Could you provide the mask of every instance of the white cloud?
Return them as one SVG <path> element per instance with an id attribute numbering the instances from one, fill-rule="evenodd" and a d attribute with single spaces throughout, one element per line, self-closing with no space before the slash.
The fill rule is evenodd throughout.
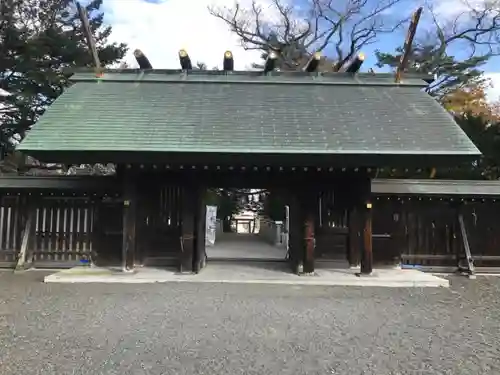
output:
<path id="1" fill-rule="evenodd" d="M 476 10 L 480 12 L 484 10 L 492 10 L 492 14 L 496 12 L 495 8 L 490 0 L 428 0 L 438 18 L 443 18 L 443 21 L 455 20 L 458 15 L 460 21 L 470 20 L 474 16 L 472 10 Z"/>
<path id="2" fill-rule="evenodd" d="M 130 50 L 125 60 L 133 67 L 137 66 L 132 54 L 134 49 L 140 48 L 147 56 L 155 69 L 179 69 L 178 51 L 183 48 L 187 50 L 193 62 L 205 62 L 209 68 L 216 66 L 221 67 L 224 51 L 232 50 L 235 61 L 235 69 L 242 70 L 247 68 L 254 62 L 258 62 L 261 54 L 257 51 L 244 51 L 235 35 L 231 33 L 227 25 L 222 21 L 209 14 L 208 5 L 226 6 L 230 7 L 234 5 L 234 0 L 164 0 L 157 3 L 149 3 L 142 0 L 105 0 L 102 9 L 105 15 L 105 22 L 113 27 L 111 41 L 128 43 Z"/>

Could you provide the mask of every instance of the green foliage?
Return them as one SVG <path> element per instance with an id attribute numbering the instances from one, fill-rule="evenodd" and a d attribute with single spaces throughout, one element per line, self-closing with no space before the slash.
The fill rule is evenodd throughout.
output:
<path id="1" fill-rule="evenodd" d="M 451 171 L 456 175 L 459 174 L 468 179 L 500 179 L 500 123 L 491 124 L 481 116 L 474 116 L 470 114 L 465 114 L 456 118 L 458 123 L 479 149 L 484 154 L 476 164 L 470 165 L 460 166 Z"/>
<path id="2" fill-rule="evenodd" d="M 208 189 L 205 198 L 206 204 L 209 205 L 217 206 L 217 217 L 220 219 L 231 216 L 238 211 L 237 203 L 232 193 L 231 189 L 224 189 L 217 188 L 213 189 Z"/>
<path id="3" fill-rule="evenodd" d="M 0 6 L 0 87 L 13 95 L 1 98 L 3 106 L 0 110 L 2 125 L 0 132 L 0 145 L 4 151 L 10 151 L 14 148 L 12 138 L 22 138 L 45 110 L 62 92 L 68 85 L 68 74 L 64 72 L 67 68 L 92 66 L 92 61 L 73 0 L 6 0 Z M 89 15 L 90 27 L 95 39 L 99 57 L 103 66 L 122 60 L 127 48 L 125 44 L 110 44 L 106 42 L 112 30 L 103 24 L 103 14 L 99 11 L 103 0 L 92 0 L 86 8 Z"/>
<path id="4" fill-rule="evenodd" d="M 498 1 L 481 3 L 461 2 L 456 4 L 457 9 L 449 9 L 446 13 L 441 9 L 434 9 L 435 4 L 427 3 L 417 30 L 417 34 L 410 53 L 406 71 L 436 75 L 437 80 L 431 84 L 428 91 L 437 98 L 441 99 L 451 91 L 481 79 L 481 67 L 493 56 L 500 55 L 500 30 Z M 403 52 L 403 48 L 399 47 L 392 53 L 376 52 L 379 67 L 387 66 L 395 69 Z"/>
<path id="5" fill-rule="evenodd" d="M 271 219 L 275 221 L 285 221 L 285 206 L 286 204 L 285 199 L 282 195 L 275 193 L 271 192 L 266 195 L 264 201 L 263 213 Z"/>
<path id="6" fill-rule="evenodd" d="M 459 60 L 452 56 L 447 55 L 433 46 L 427 46 L 415 46 L 410 53 L 406 72 L 424 74 L 435 75 L 439 78 L 429 86 L 428 92 L 440 100 L 447 94 L 458 87 L 464 86 L 482 79 L 481 76 L 483 72 L 479 68 L 488 61 L 491 55 L 472 56 L 463 60 Z M 394 53 L 386 53 L 376 50 L 377 66 L 381 68 L 387 66 L 395 70 L 399 63 L 399 60 L 402 53 L 402 48 L 398 47 Z"/>
<path id="7" fill-rule="evenodd" d="M 251 189 L 229 188 L 216 188 L 212 189 L 208 189 L 205 197 L 206 205 L 214 205 L 218 207 L 217 212 L 217 217 L 221 219 L 229 217 L 245 209 L 252 209 L 249 204 L 248 198 L 251 194 Z"/>

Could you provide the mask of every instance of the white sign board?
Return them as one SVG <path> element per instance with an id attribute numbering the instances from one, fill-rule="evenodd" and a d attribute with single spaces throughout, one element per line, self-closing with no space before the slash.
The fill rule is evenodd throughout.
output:
<path id="1" fill-rule="evenodd" d="M 217 206 L 207 206 L 206 209 L 206 226 L 205 245 L 208 246 L 214 246 L 215 242 L 216 232 L 217 208 Z"/>

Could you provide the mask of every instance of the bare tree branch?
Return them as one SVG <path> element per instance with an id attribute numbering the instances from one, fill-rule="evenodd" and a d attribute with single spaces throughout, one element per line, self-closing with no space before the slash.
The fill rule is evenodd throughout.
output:
<path id="1" fill-rule="evenodd" d="M 270 0 L 270 6 L 265 10 L 254 0 L 248 9 L 242 8 L 241 4 L 237 3 L 234 8 L 208 8 L 211 14 L 225 22 L 229 27 L 240 39 L 242 46 L 248 50 L 261 50 L 264 58 L 271 51 L 276 52 L 280 58 L 279 65 L 281 69 L 294 70 L 305 65 L 312 53 L 323 51 L 333 45 L 335 55 L 322 64 L 322 68 L 333 69 L 333 60 L 337 61 L 337 67 L 349 59 L 363 47 L 377 41 L 380 34 L 392 32 L 403 23 L 405 19 L 395 19 L 388 10 L 405 0 L 381 0 L 374 2 L 367 0 L 346 0 L 342 1 L 324 0 L 309 0 L 298 9 L 285 0 Z"/>
<path id="2" fill-rule="evenodd" d="M 456 15 L 447 21 L 435 8 L 432 4 L 427 4 L 427 13 L 430 14 L 436 34 L 435 38 L 439 44 L 435 47 L 438 57 L 445 57 L 447 51 L 452 45 L 466 47 L 470 49 L 469 59 L 480 54 L 493 56 L 500 54 L 500 2 L 496 0 L 492 2 L 485 2 L 478 6 L 470 4 L 467 0 L 463 0 L 461 8 Z"/>

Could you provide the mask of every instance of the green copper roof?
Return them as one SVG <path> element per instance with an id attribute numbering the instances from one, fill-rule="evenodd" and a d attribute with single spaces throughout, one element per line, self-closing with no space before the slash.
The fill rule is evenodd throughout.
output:
<path id="1" fill-rule="evenodd" d="M 426 84 L 421 80 L 409 79 L 400 84 L 393 84 L 393 78 L 387 75 L 317 75 L 300 74 L 265 76 L 254 74 L 188 74 L 154 71 L 149 73 L 127 72 L 107 72 L 99 80 L 92 74 L 78 74 L 73 77 L 76 84 L 66 90 L 45 113 L 20 145 L 18 150 L 35 152 L 68 151 L 82 152 L 89 151 L 214 152 L 249 153 L 342 154 L 479 155 L 478 150 L 445 110 L 421 89 Z"/>

